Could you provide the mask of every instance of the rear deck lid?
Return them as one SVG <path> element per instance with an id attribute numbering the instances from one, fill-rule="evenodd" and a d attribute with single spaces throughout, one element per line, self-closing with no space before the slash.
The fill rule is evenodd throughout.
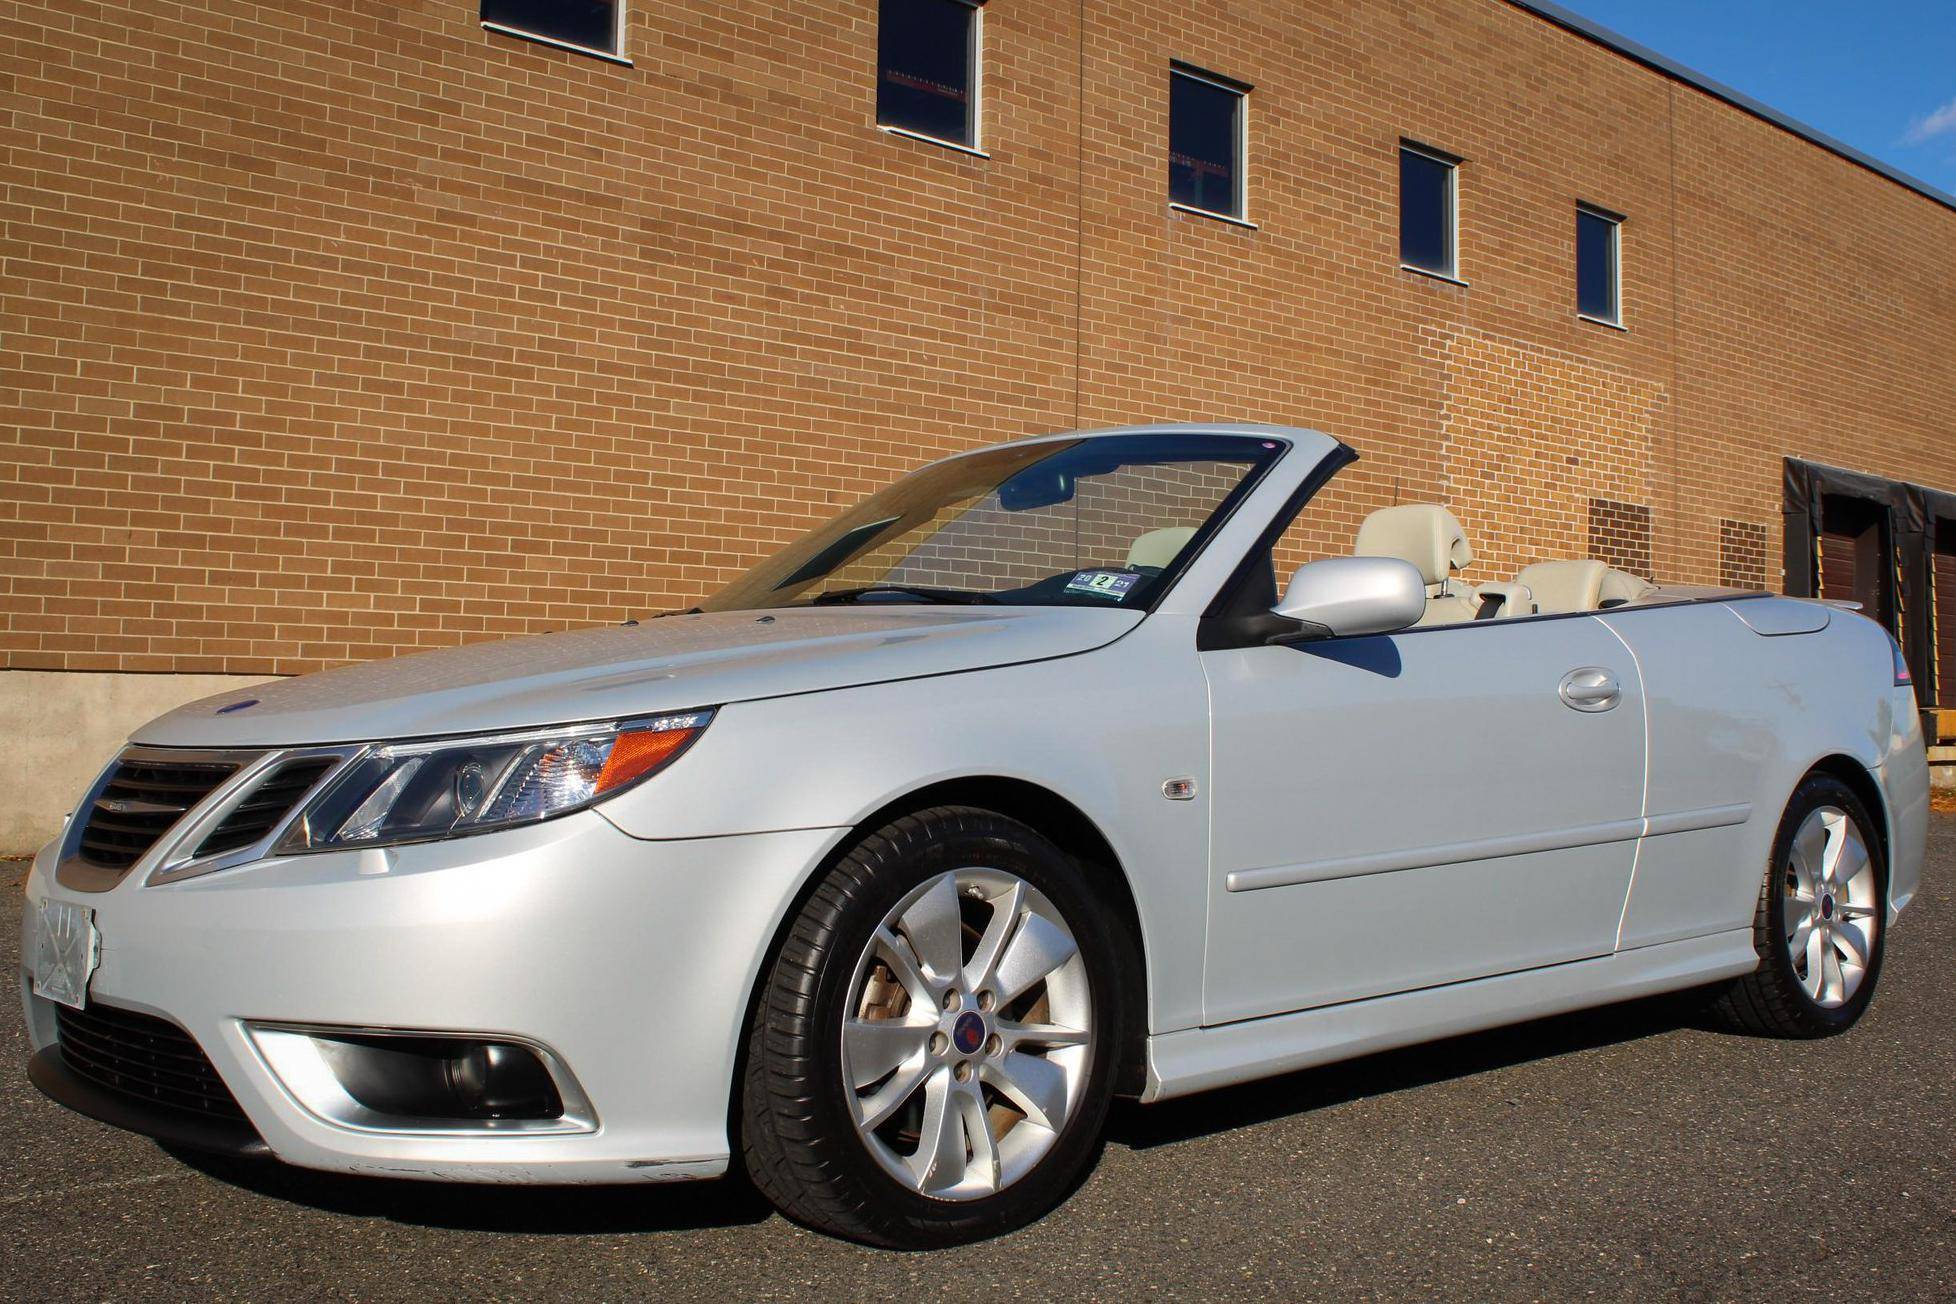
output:
<path id="1" fill-rule="evenodd" d="M 1816 601 L 1770 596 L 1732 602 L 1728 608 L 1743 624 L 1761 636 L 1772 637 L 1816 633 L 1828 627 L 1833 613 L 1828 605 Z"/>

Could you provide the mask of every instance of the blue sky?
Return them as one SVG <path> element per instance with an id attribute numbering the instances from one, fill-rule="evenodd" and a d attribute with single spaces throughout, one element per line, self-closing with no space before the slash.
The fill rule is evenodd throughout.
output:
<path id="1" fill-rule="evenodd" d="M 1563 6 L 1948 192 L 1956 194 L 1956 0 L 1558 0 Z"/>

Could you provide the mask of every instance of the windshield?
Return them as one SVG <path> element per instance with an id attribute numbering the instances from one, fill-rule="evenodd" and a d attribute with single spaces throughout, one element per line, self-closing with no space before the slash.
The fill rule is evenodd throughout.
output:
<path id="1" fill-rule="evenodd" d="M 1097 437 L 999 448 L 941 462 L 912 473 L 758 565 L 700 605 L 704 611 L 747 610 L 794 605 L 885 602 L 988 603 L 1147 609 L 1284 448 L 1278 441 L 1239 435 L 1174 434 Z"/>

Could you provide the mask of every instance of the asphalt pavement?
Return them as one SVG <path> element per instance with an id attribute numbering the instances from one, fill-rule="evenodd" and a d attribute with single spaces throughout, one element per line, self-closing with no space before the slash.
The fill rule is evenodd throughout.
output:
<path id="1" fill-rule="evenodd" d="M 1469 1037 L 1153 1107 L 1120 1106 L 1098 1169 L 1070 1201 L 1034 1227 L 996 1242 L 928 1255 L 870 1251 L 788 1224 L 734 1182 L 647 1188 L 473 1188 L 326 1176 L 269 1164 L 222 1164 L 173 1153 L 50 1105 L 24 1079 L 26 1045 L 16 1001 L 0 1017 L 0 1297 L 26 1299 L 551 1297 L 1093 1299 L 1120 1297 L 1874 1299 L 1956 1299 L 1956 815 L 1937 817 L 1921 896 L 1896 929 L 1872 1012 L 1852 1034 L 1820 1043 L 1757 1041 L 1711 1029 L 1688 1000 L 1655 1000 Z M 16 970 L 22 864 L 1 863 L 0 959 Z"/>

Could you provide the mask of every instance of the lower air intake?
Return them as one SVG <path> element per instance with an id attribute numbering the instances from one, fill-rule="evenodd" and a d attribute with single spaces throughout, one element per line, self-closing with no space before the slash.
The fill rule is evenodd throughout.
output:
<path id="1" fill-rule="evenodd" d="M 57 1040 L 62 1061 L 74 1075 L 115 1094 L 149 1106 L 159 1106 L 218 1120 L 242 1121 L 244 1113 L 194 1039 L 171 1022 L 117 1007 L 91 1004 L 83 1011 L 57 1006 Z"/>

